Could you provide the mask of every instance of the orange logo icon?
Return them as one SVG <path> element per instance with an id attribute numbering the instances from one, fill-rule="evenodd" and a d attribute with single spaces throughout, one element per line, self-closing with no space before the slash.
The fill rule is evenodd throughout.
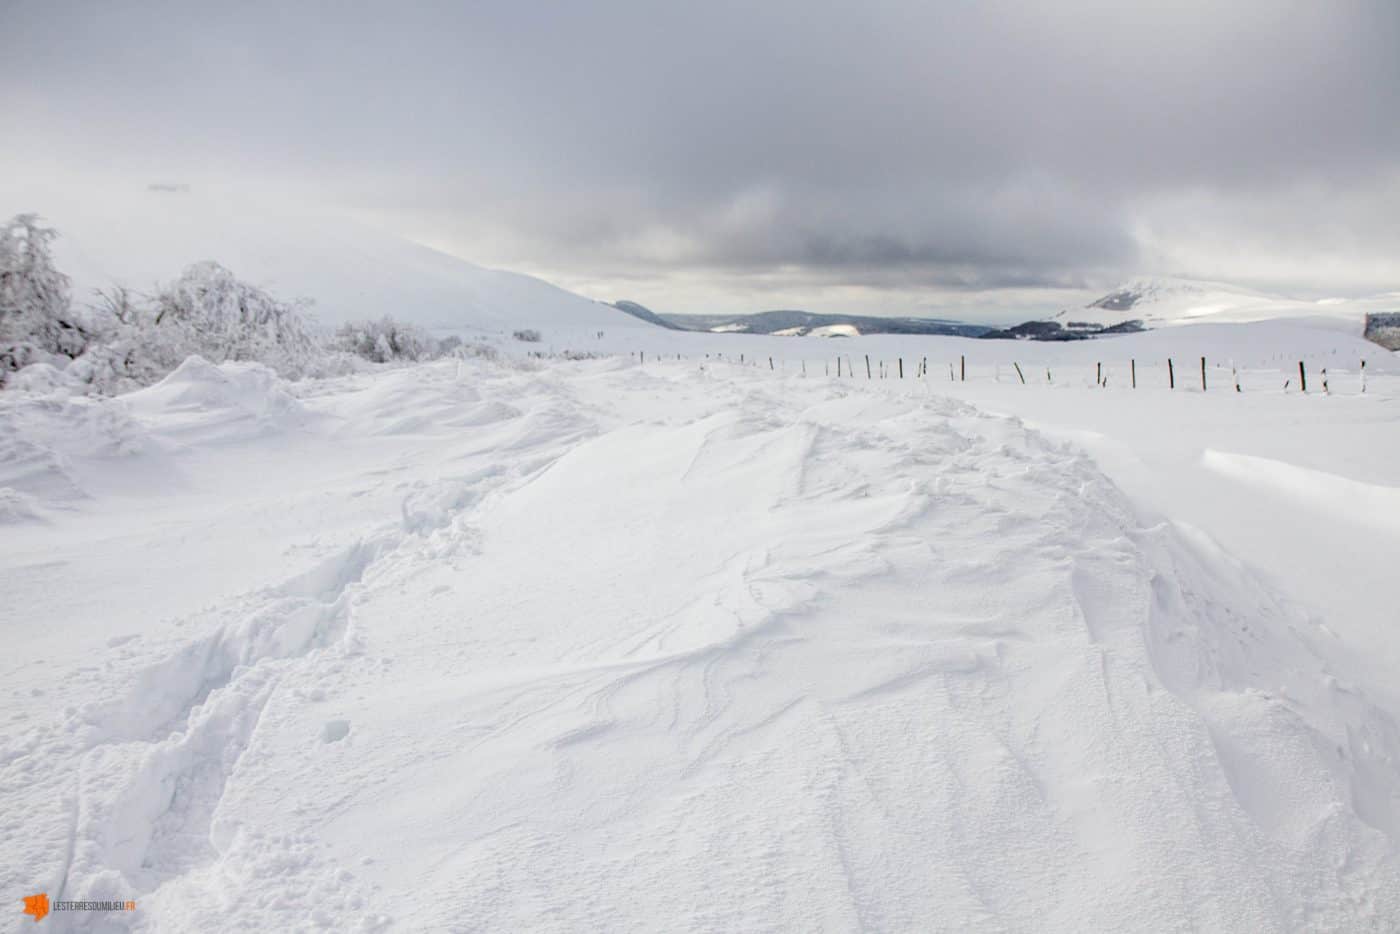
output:
<path id="1" fill-rule="evenodd" d="M 46 893 L 24 897 L 24 914 L 33 915 L 36 923 L 48 914 L 50 910 L 49 901 Z"/>

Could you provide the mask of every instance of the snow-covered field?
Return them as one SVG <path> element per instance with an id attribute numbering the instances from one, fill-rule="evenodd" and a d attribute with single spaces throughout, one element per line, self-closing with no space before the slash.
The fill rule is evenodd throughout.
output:
<path id="1" fill-rule="evenodd" d="M 0 777 L 0 887 L 12 897 L 135 899 L 136 912 L 45 919 L 147 929 L 638 930 L 1389 930 L 1400 924 L 1400 621 L 1392 578 L 1400 537 L 1400 364 L 1342 331 L 1271 324 L 1190 326 L 1085 344 L 1046 346 L 936 338 L 825 340 L 627 330 L 597 344 L 618 356 L 586 361 L 456 360 L 292 384 L 254 365 L 188 363 L 157 386 L 107 401 L 13 392 L 0 395 Z M 929 379 L 864 379 L 863 354 L 929 356 Z M 1302 354 L 1310 356 L 1309 396 L 1281 387 Z M 826 375 L 837 351 L 858 362 L 857 378 Z M 1210 355 L 1210 392 L 1198 391 L 1200 354 Z M 1169 391 L 1161 361 L 1187 361 Z M 947 379 L 958 356 L 969 356 L 968 381 Z M 1246 391 L 1228 388 L 1233 360 Z M 1368 354 L 1366 394 L 1355 363 Z M 1329 396 L 1312 371 L 1329 367 Z"/>

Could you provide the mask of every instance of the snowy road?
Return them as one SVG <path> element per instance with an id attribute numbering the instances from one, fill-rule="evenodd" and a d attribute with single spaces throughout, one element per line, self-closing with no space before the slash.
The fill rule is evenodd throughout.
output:
<path id="1" fill-rule="evenodd" d="M 950 398 L 730 367 L 598 361 L 531 368 L 472 360 L 289 388 L 252 370 L 188 365 L 160 386 L 110 402 L 3 401 L 2 511 L 4 737 L 0 739 L 0 884 L 9 897 L 136 899 L 137 912 L 45 921 L 156 929 L 771 930 L 1216 930 L 1385 929 L 1400 920 L 1400 732 L 1349 678 L 1335 643 L 1298 607 L 1205 539 L 1169 524 L 1151 525 L 1078 449 Z"/>

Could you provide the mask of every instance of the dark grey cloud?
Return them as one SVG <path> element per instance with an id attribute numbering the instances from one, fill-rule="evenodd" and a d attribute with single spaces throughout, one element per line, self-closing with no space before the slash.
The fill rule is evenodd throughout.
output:
<path id="1" fill-rule="evenodd" d="M 659 304 L 751 300 L 755 289 L 888 291 L 913 308 L 938 293 L 1019 288 L 1082 289 L 1142 271 L 1231 276 L 1214 244 L 1231 243 L 1241 277 L 1304 289 L 1398 288 L 1396 209 L 1400 209 L 1400 5 L 1388 0 L 1125 3 L 1091 0 L 1044 4 L 981 2 L 767 3 L 70 3 L 59 0 L 9 0 L 0 6 L 0 86 L 10 138 L 0 159 L 7 172 L 102 172 L 252 186 L 341 205 L 476 259 L 541 272 L 592 292 L 627 285 Z"/>

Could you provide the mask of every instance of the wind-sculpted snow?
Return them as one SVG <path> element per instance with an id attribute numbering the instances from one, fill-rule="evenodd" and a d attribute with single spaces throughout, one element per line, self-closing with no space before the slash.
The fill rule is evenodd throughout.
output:
<path id="1" fill-rule="evenodd" d="M 190 356 L 176 369 L 155 385 L 129 394 L 123 398 L 131 411 L 149 420 L 160 420 L 173 433 L 175 423 L 184 422 L 205 441 L 212 435 L 226 438 L 231 434 L 274 432 L 296 429 L 306 420 L 306 412 L 283 381 L 269 368 L 257 363 L 227 363 L 217 366 L 197 356 Z"/>
<path id="2" fill-rule="evenodd" d="M 524 369 L 468 360 L 299 387 L 293 400 L 301 437 L 215 430 L 243 396 L 205 374 L 195 395 L 174 385 L 126 404 L 185 480 L 167 508 L 205 517 L 210 559 L 227 557 L 233 539 L 281 557 L 242 590 L 181 613 L 183 595 L 152 593 L 146 623 L 107 649 L 114 659 L 82 676 L 81 652 L 57 658 L 46 674 L 14 666 L 4 688 L 27 721 L 8 724 L 0 751 L 0 821 L 15 847 L 0 857 L 0 885 L 69 898 L 135 898 L 140 910 L 104 922 L 166 931 L 222 928 L 657 930 L 1221 930 L 1384 929 L 1400 918 L 1400 733 L 1390 715 L 1347 678 L 1325 628 L 1200 532 L 1139 513 L 1079 450 L 916 385 L 888 389 L 682 361 L 643 368 L 611 360 Z M 101 500 L 80 502 L 38 529 L 50 537 L 100 521 L 113 548 L 137 537 L 135 518 Z M 110 636 L 97 620 L 65 629 L 80 649 Z M 50 680 L 73 679 L 64 712 L 43 694 Z M 116 559 L 91 545 L 93 574 Z M 240 509 L 210 507 L 210 484 Z M 31 562 L 57 546 L 35 537 Z"/>
<path id="3" fill-rule="evenodd" d="M 89 495 L 89 485 L 102 483 L 100 475 L 111 465 L 120 465 L 137 458 L 152 447 L 150 438 L 125 407 L 108 400 L 9 391 L 0 402 L 0 488 L 9 502 L 21 503 L 21 509 L 36 517 L 49 508 L 65 508 Z"/>

